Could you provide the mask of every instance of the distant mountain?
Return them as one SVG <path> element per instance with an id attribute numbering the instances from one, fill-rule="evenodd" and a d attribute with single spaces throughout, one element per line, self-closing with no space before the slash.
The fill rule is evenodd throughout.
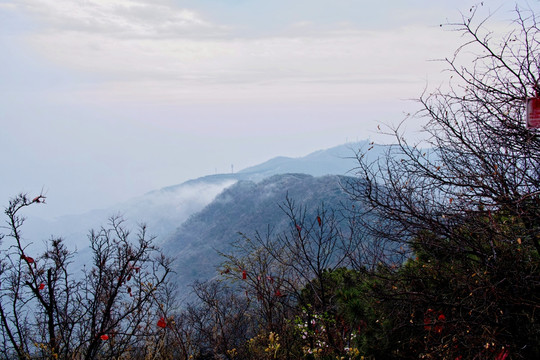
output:
<path id="1" fill-rule="evenodd" d="M 278 221 L 277 203 L 284 201 L 284 191 L 296 193 L 299 199 L 309 199 L 310 195 L 326 202 L 330 192 L 318 192 L 313 190 L 328 188 L 328 184 L 315 184 L 315 177 L 326 175 L 348 175 L 357 164 L 355 154 L 360 149 L 367 150 L 371 148 L 369 155 L 375 157 L 385 151 L 385 146 L 373 145 L 366 141 L 337 146 L 329 149 L 316 151 L 306 156 L 297 158 L 277 157 L 255 166 L 247 168 L 236 173 L 205 176 L 150 192 L 120 204 L 104 209 L 98 209 L 82 214 L 63 216 L 51 221 L 30 216 L 23 230 L 25 238 L 33 243 L 34 254 L 43 251 L 43 241 L 53 236 L 63 236 L 70 249 L 79 251 L 79 264 L 84 264 L 90 255 L 87 236 L 90 229 L 96 229 L 106 224 L 110 216 L 121 214 L 127 220 L 126 224 L 130 229 L 141 223 L 145 223 L 150 234 L 155 235 L 157 245 L 165 245 L 179 257 L 179 262 L 186 263 L 205 260 L 194 255 L 193 260 L 189 260 L 188 253 L 196 248 L 196 244 L 220 243 L 220 241 L 230 241 L 237 231 L 248 231 Z M 209 227 L 217 233 L 210 233 L 206 230 L 202 231 L 203 238 L 196 233 L 205 228 L 200 218 L 224 202 L 225 195 L 241 199 L 240 188 L 255 203 L 265 203 L 264 207 L 273 213 L 261 213 L 262 208 L 244 207 L 245 213 L 241 213 L 239 206 L 245 202 L 241 201 L 238 206 L 230 205 L 207 219 L 214 221 L 221 219 L 222 223 L 231 222 L 231 227 L 226 229 L 228 238 L 223 238 L 225 230 L 214 230 L 220 227 Z M 264 179 L 281 174 L 296 173 L 292 178 L 303 179 L 303 182 L 292 181 L 293 188 L 289 189 L 286 179 L 290 180 L 292 175 L 281 179 L 281 185 L 276 185 L 278 177 L 269 183 Z M 277 186 L 275 196 L 270 196 L 264 200 L 254 195 L 261 191 L 268 192 L 272 185 Z M 176 250 L 180 244 L 186 244 L 186 250 L 179 254 Z M 213 263 L 206 270 L 205 276 L 211 276 Z M 337 182 L 337 178 L 328 177 L 325 181 Z M 296 189 L 305 188 L 303 193 Z M 169 241 L 176 238 L 174 245 Z M 193 224 L 200 222 L 198 228 Z M 312 182 L 313 189 L 308 186 Z"/>
<path id="2" fill-rule="evenodd" d="M 237 174 L 242 175 L 247 175 L 250 180 L 259 180 L 272 175 L 290 173 L 302 173 L 315 176 L 332 175 L 344 175 L 350 172 L 352 168 L 356 165 L 355 152 L 360 148 L 367 146 L 369 142 L 365 141 L 363 142 L 347 144 L 324 150 L 320 150 L 299 158 L 277 157 L 255 166 L 244 169 Z"/>
<path id="3" fill-rule="evenodd" d="M 52 221 L 35 218 L 30 219 L 24 233 L 37 244 L 52 234 L 61 236 L 69 240 L 69 243 L 80 250 L 86 246 L 88 230 L 92 228 L 96 228 L 105 223 L 111 215 L 122 214 L 129 222 L 130 226 L 145 222 L 151 234 L 157 235 L 158 243 L 172 233 L 191 215 L 201 210 L 213 200 L 221 191 L 241 180 L 245 180 L 257 182 L 273 175 L 289 173 L 302 173 L 314 176 L 331 175 L 346 175 L 356 166 L 355 153 L 358 149 L 366 149 L 369 145 L 368 140 L 339 146 L 314 152 L 306 156 L 297 158 L 277 157 L 255 166 L 247 168 L 236 173 L 211 175 L 187 181 L 181 184 L 171 186 L 150 192 L 130 200 L 105 209 L 98 209 L 82 214 L 62 216 Z"/>
<path id="4" fill-rule="evenodd" d="M 215 276 L 217 267 L 223 260 L 217 252 L 228 252 L 232 249 L 231 244 L 240 238 L 239 231 L 251 236 L 257 231 L 265 232 L 269 225 L 277 232 L 285 231 L 290 225 L 290 220 L 280 208 L 288 196 L 300 207 L 305 207 L 308 214 L 314 214 L 323 202 L 327 208 L 338 208 L 350 202 L 348 197 L 342 189 L 342 182 L 350 178 L 342 176 L 330 175 L 319 177 L 303 174 L 283 174 L 269 177 L 259 182 L 242 180 L 224 190 L 205 208 L 191 217 L 179 227 L 177 231 L 162 244 L 164 252 L 175 259 L 174 268 L 176 272 L 175 279 L 182 289 L 196 279 L 208 279 Z"/>

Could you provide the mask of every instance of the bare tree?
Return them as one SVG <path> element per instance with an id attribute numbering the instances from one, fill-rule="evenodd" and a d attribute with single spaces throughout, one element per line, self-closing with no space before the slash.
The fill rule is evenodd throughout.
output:
<path id="1" fill-rule="evenodd" d="M 322 313 L 335 311 L 331 298 L 333 294 L 327 273 L 348 265 L 349 254 L 356 249 L 358 240 L 344 216 L 321 205 L 314 214 L 308 214 L 306 208 L 298 206 L 288 197 L 280 207 L 290 222 L 289 230 L 275 234 L 269 228 L 266 234 L 256 232 L 253 238 L 245 237 L 236 243 L 234 252 L 224 255 L 227 260 L 222 264 L 221 273 L 227 277 L 235 280 L 248 296 L 256 300 L 256 312 L 264 322 L 267 332 L 278 332 L 282 337 L 284 344 L 293 344 L 293 340 L 286 337 L 290 330 L 285 319 L 290 319 L 301 307 L 307 310 L 313 318 L 314 309 Z M 329 344 L 332 348 L 338 346 L 331 329 L 330 319 L 324 318 L 324 324 Z M 311 293 L 310 297 L 303 296 L 307 289 Z"/>
<path id="2" fill-rule="evenodd" d="M 431 356 L 442 357 L 448 356 L 483 357 L 492 350 L 503 359 L 511 352 L 517 358 L 537 356 L 539 335 L 534 325 L 538 318 L 535 314 L 540 302 L 538 295 L 540 284 L 537 269 L 540 244 L 540 140 L 538 130 L 525 127 L 524 113 L 527 97 L 538 96 L 540 71 L 540 34 L 535 11 L 516 9 L 515 28 L 500 39 L 487 29 L 489 19 L 477 20 L 478 7 L 474 7 L 459 22 L 446 25 L 463 35 L 464 43 L 451 58 L 445 59 L 450 75 L 448 85 L 423 94 L 418 101 L 422 108 L 414 117 L 427 120 L 424 127 L 425 140 L 412 144 L 403 137 L 399 126 L 390 130 L 396 144 L 389 147 L 385 157 L 368 162 L 365 153 L 359 152 L 358 181 L 348 184 L 349 193 L 365 206 L 366 212 L 376 217 L 361 223 L 379 243 L 387 243 L 396 253 L 396 257 L 405 255 L 411 258 L 395 277 L 395 263 L 384 261 L 379 265 L 386 266 L 385 275 L 395 283 L 378 293 L 383 299 L 391 302 L 397 320 L 395 329 L 414 329 L 410 336 L 426 331 L 430 334 L 406 351 L 419 352 L 418 345 Z M 473 62 L 464 62 L 464 53 L 475 54 Z M 444 320 L 453 326 L 430 325 Z M 463 340 L 452 344 L 452 336 Z"/>
<path id="3" fill-rule="evenodd" d="M 111 218 L 109 226 L 90 233 L 89 237 L 93 258 L 91 267 L 79 278 L 70 273 L 70 266 L 74 254 L 67 249 L 62 239 L 51 238 L 43 255 L 30 254 L 31 248 L 22 235 L 24 220 L 20 213 L 25 207 L 44 202 L 45 197 L 41 195 L 31 200 L 25 195 L 19 195 L 11 201 L 5 212 L 7 216 L 7 234 L 3 234 L 3 258 L 0 270 L 0 316 L 3 348 L 2 355 L 6 358 L 79 358 L 94 359 L 124 356 L 144 344 L 142 340 L 154 333 L 156 321 L 165 315 L 161 290 L 167 285 L 167 278 L 170 272 L 170 261 L 152 244 L 153 238 L 148 236 L 142 225 L 133 240 L 120 217 Z"/>
<path id="4" fill-rule="evenodd" d="M 474 9 L 458 23 L 448 25 L 465 36 L 465 44 L 457 50 L 452 58 L 445 59 L 451 74 L 448 86 L 422 95 L 419 102 L 422 107 L 416 117 L 428 119 L 424 127 L 425 141 L 410 145 L 401 134 L 399 127 L 391 131 L 397 145 L 390 146 L 385 157 L 369 163 L 365 161 L 363 152 L 358 154 L 359 166 L 357 170 L 361 181 L 349 184 L 348 189 L 353 197 L 369 204 L 368 211 L 376 213 L 381 222 L 363 224 L 381 237 L 408 244 L 421 228 L 447 235 L 454 233 L 455 225 L 467 221 L 471 212 L 488 214 L 492 210 L 504 209 L 526 221 L 531 231 L 526 240 L 540 251 L 538 232 L 534 231 L 534 221 L 538 216 L 538 206 L 529 206 L 536 203 L 540 194 L 539 176 L 540 170 L 540 140 L 537 130 L 527 129 L 524 123 L 525 100 L 538 92 L 540 71 L 539 36 L 536 15 L 529 11 L 516 11 L 515 29 L 501 39 L 493 39 L 493 34 L 485 29 L 487 19 L 477 23 Z M 477 55 L 472 64 L 460 65 L 460 54 L 474 51 Z"/>
<path id="5" fill-rule="evenodd" d="M 52 356 L 66 350 L 70 347 L 58 337 L 58 331 L 64 330 L 67 338 L 71 335 L 72 324 L 64 311 L 73 309 L 72 296 L 72 290 L 77 289 L 78 284 L 66 277 L 65 267 L 69 262 L 71 255 L 66 249 L 61 239 L 51 239 L 50 243 L 51 247 L 42 258 L 30 253 L 30 246 L 24 242 L 22 235 L 22 227 L 25 219 L 18 214 L 22 209 L 35 203 L 44 203 L 45 197 L 40 195 L 31 200 L 26 195 L 20 195 L 11 200 L 5 211 L 7 218 L 7 234 L 1 236 L 12 240 L 3 244 L 3 259 L 1 264 L 0 283 L 0 315 L 2 324 L 3 340 L 3 357 L 10 358 L 15 356 L 21 359 L 36 353 Z M 68 293 L 63 292 L 60 287 Z"/>
<path id="6" fill-rule="evenodd" d="M 81 324 L 81 332 L 86 338 L 81 344 L 86 345 L 85 359 L 95 359 L 100 352 L 106 357 L 113 357 L 125 353 L 147 334 L 141 330 L 145 324 L 153 324 L 163 315 L 156 298 L 157 289 L 163 286 L 170 271 L 170 261 L 152 245 L 152 238 L 148 238 L 145 226 L 141 227 L 134 242 L 131 240 L 121 218 L 113 217 L 110 221 L 110 226 L 97 232 L 92 231 L 89 237 L 94 257 L 93 266 L 85 275 L 84 297 L 81 304 L 84 311 L 84 320 Z M 109 346 L 103 346 L 102 335 L 110 336 Z"/>
<path id="7" fill-rule="evenodd" d="M 193 286 L 193 291 L 199 301 L 188 306 L 185 312 L 186 323 L 193 331 L 194 340 L 197 345 L 197 350 L 194 358 L 220 358 L 233 359 L 240 349 L 255 333 L 254 321 L 250 309 L 250 300 L 245 296 L 237 294 L 235 289 L 228 286 L 224 282 L 211 281 L 207 282 L 196 282 Z"/>

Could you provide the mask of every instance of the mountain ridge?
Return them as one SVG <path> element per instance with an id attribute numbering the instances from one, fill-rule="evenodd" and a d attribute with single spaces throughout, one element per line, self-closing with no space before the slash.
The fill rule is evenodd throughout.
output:
<path id="1" fill-rule="evenodd" d="M 25 229 L 26 235 L 36 243 L 43 240 L 43 234 L 58 234 L 67 239 L 71 245 L 79 250 L 87 246 L 87 234 L 90 229 L 98 228 L 105 223 L 111 215 L 119 214 L 126 218 L 128 227 L 133 227 L 140 223 L 145 223 L 150 233 L 156 236 L 158 245 L 192 215 L 200 211 L 225 189 L 241 180 L 247 180 L 257 182 L 274 175 L 286 173 L 303 173 L 314 176 L 331 175 L 343 175 L 349 173 L 355 165 L 354 155 L 357 150 L 368 146 L 368 140 L 344 144 L 326 149 L 317 150 L 304 156 L 295 158 L 280 156 L 268 160 L 262 163 L 243 169 L 236 173 L 207 175 L 178 184 L 156 189 L 113 206 L 102 209 L 94 209 L 84 213 L 61 216 L 53 220 L 35 219 L 31 221 L 34 225 Z"/>

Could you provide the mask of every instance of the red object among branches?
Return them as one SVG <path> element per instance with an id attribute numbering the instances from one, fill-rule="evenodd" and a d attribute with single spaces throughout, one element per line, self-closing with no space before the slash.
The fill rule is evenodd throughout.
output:
<path id="1" fill-rule="evenodd" d="M 109 338 L 109 336 L 105 334 L 104 334 L 100 336 L 100 339 L 104 341 L 107 341 Z"/>
<path id="2" fill-rule="evenodd" d="M 443 325 L 446 320 L 446 317 L 440 310 L 437 316 L 435 312 L 433 309 L 428 309 L 425 314 L 423 322 L 424 324 L 424 329 L 428 331 L 434 330 L 433 331 L 438 334 L 442 333 L 443 329 Z"/>
<path id="3" fill-rule="evenodd" d="M 45 201 L 45 197 L 43 195 L 39 195 L 35 197 L 32 201 L 32 203 L 44 203 Z"/>
<path id="4" fill-rule="evenodd" d="M 526 113 L 527 118 L 526 120 L 527 124 L 527 128 L 536 128 L 536 129 L 540 128 L 540 98 L 536 97 L 537 98 L 529 98 L 527 101 L 527 115 Z"/>
<path id="5" fill-rule="evenodd" d="M 509 353 L 507 349 L 502 349 L 501 352 L 500 352 L 495 356 L 495 360 L 506 360 L 509 355 Z"/>
<path id="6" fill-rule="evenodd" d="M 33 258 L 28 256 L 26 256 L 23 254 L 22 256 L 21 254 L 21 259 L 22 259 L 26 261 L 30 264 L 34 263 L 35 262 Z"/>
<path id="7" fill-rule="evenodd" d="M 158 320 L 157 325 L 158 327 L 162 328 L 166 328 L 167 326 L 167 324 L 164 317 L 162 317 Z"/>
<path id="8" fill-rule="evenodd" d="M 423 323 L 424 321 L 424 330 L 430 331 L 431 329 L 431 320 L 429 318 L 425 317 Z"/>

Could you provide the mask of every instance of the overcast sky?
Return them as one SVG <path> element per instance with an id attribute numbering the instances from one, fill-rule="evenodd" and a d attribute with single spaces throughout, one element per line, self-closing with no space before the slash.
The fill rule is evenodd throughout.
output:
<path id="1" fill-rule="evenodd" d="M 52 216 L 105 207 L 152 190 L 209 174 L 239 170 L 279 155 L 295 157 L 357 139 L 384 141 L 377 133 L 377 124 L 398 122 L 417 106 L 409 100 L 444 80 L 443 63 L 430 61 L 450 56 L 463 39 L 440 24 L 459 20 L 477 1 L 391 0 L 371 1 L 351 0 L 0 0 L 0 133 L 1 165 L 0 200 L 3 207 L 18 192 L 38 193 L 43 189 L 48 199 L 47 213 Z M 503 30 L 513 16 L 510 1 L 485 0 L 482 13 L 497 12 L 490 25 Z M 520 5 L 539 9 L 539 0 L 519 1 Z"/>

